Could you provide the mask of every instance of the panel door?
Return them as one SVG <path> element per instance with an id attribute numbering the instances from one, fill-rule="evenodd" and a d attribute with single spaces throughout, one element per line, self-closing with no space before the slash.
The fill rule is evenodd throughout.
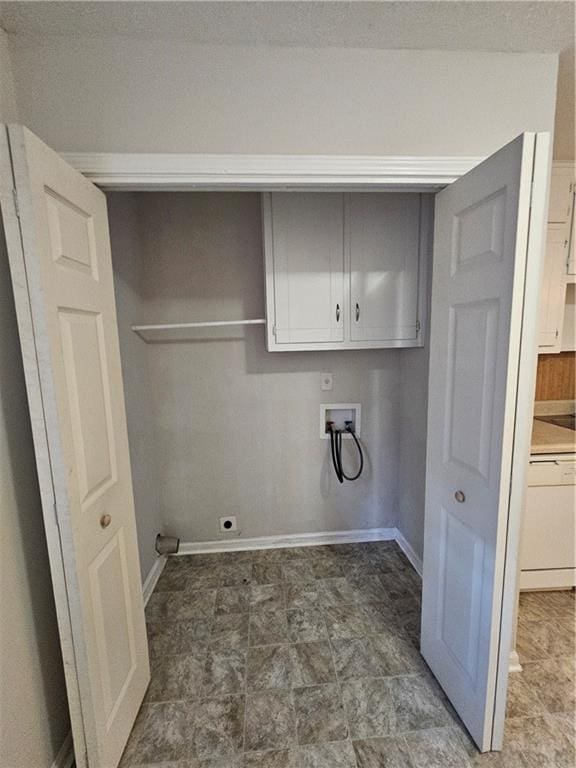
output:
<path id="1" fill-rule="evenodd" d="M 149 668 L 122 384 L 105 195 L 24 128 L 10 125 L 7 134 L 2 130 L 2 204 L 26 375 L 38 467 L 70 703 L 77 766 L 112 768 L 117 765 L 149 682 Z M 15 209 L 12 184 L 19 204 Z"/>
<path id="2" fill-rule="evenodd" d="M 272 260 L 272 269 L 267 270 L 273 277 L 273 301 L 272 342 L 276 344 L 341 342 L 344 338 L 344 195 L 337 193 L 273 193 L 264 196 L 267 258 Z"/>
<path id="3" fill-rule="evenodd" d="M 548 224 L 541 289 L 539 314 L 540 322 L 538 343 L 541 352 L 547 353 L 560 352 L 561 346 L 561 334 L 563 323 L 566 288 L 565 277 L 568 245 L 567 230 L 565 224 Z"/>
<path id="4" fill-rule="evenodd" d="M 354 193 L 349 196 L 350 268 L 350 339 L 356 341 L 413 340 L 417 339 L 420 218 L 421 197 L 416 194 Z"/>
<path id="5" fill-rule="evenodd" d="M 481 750 L 501 748 L 501 742 L 515 587 L 518 537 L 528 455 L 536 350 L 536 309 L 545 217 L 545 191 L 548 166 L 546 135 L 524 134 L 436 196 L 427 447 L 422 653 Z M 530 209 L 531 184 L 539 204 Z M 540 176 L 532 175 L 537 162 Z"/>

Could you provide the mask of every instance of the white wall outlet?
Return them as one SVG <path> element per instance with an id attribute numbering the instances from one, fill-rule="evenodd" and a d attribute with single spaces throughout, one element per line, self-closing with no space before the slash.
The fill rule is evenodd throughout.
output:
<path id="1" fill-rule="evenodd" d="M 225 517 L 219 517 L 220 527 L 220 531 L 224 533 L 234 532 L 237 531 L 237 521 L 235 516 L 229 516 Z"/>
<path id="2" fill-rule="evenodd" d="M 321 373 L 321 391 L 331 391 L 333 388 L 333 377 L 332 373 Z"/>

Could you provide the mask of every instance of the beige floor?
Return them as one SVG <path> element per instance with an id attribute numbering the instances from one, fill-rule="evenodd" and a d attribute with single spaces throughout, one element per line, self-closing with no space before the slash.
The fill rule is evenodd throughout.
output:
<path id="1" fill-rule="evenodd" d="M 375 543 L 171 558 L 146 608 L 152 663 L 152 681 L 122 762 L 122 768 L 440 768 L 574 768 L 574 593 L 539 593 L 522 596 L 518 650 L 525 670 L 511 676 L 505 751 L 480 756 L 418 653 L 421 581 L 394 542 Z"/>

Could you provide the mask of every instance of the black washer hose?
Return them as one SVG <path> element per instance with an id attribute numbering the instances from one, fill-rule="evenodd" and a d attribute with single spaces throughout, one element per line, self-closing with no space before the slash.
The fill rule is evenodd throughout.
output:
<path id="1" fill-rule="evenodd" d="M 332 424 L 330 426 L 331 451 L 334 468 L 338 479 L 341 484 L 345 480 L 354 481 L 359 478 L 362 473 L 364 465 L 364 461 L 363 452 L 359 441 L 350 423 L 346 423 L 345 431 L 352 436 L 358 449 L 360 464 L 358 471 L 355 475 L 349 476 L 344 472 L 342 462 L 342 454 L 341 450 L 342 444 L 342 430 L 335 430 Z"/>

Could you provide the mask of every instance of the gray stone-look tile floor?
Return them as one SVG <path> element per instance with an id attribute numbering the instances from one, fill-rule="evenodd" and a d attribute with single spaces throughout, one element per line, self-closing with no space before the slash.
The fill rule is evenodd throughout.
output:
<path id="1" fill-rule="evenodd" d="M 521 597 L 518 647 L 524 672 L 511 675 L 505 750 L 480 756 L 418 652 L 421 584 L 417 575 L 394 542 L 371 543 L 175 557 L 170 558 L 146 609 L 153 678 L 121 763 L 122 768 L 468 768 L 575 768 L 574 706 L 574 592 L 528 593 Z"/>

